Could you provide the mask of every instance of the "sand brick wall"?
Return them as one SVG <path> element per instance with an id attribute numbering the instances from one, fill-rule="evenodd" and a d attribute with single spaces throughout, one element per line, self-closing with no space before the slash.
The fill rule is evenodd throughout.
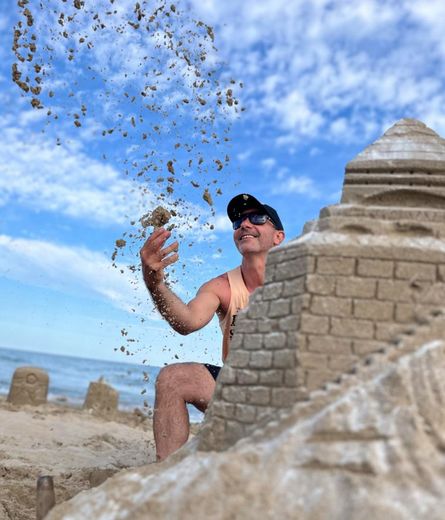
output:
<path id="1" fill-rule="evenodd" d="M 247 310 L 239 315 L 228 361 L 221 372 L 219 382 L 207 420 L 208 432 L 201 441 L 201 446 L 223 449 L 249 433 L 256 424 L 271 417 L 277 410 L 291 406 L 297 401 L 308 398 L 309 393 L 351 369 L 361 358 L 379 349 L 422 320 L 422 313 L 426 314 L 445 300 L 445 251 L 431 247 L 423 250 L 401 247 L 398 237 L 376 237 L 373 245 L 336 243 L 320 244 L 315 241 L 294 241 L 271 252 L 268 259 L 265 287 L 256 291 Z"/>

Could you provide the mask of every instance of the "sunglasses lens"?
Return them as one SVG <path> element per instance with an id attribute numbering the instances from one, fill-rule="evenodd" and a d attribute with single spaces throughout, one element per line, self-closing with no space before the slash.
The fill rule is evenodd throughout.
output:
<path id="1" fill-rule="evenodd" d="M 266 223 L 267 219 L 267 215 L 263 214 L 252 214 L 249 218 L 250 222 L 255 225 L 262 225 Z"/>
<path id="2" fill-rule="evenodd" d="M 243 221 L 247 218 L 248 218 L 251 223 L 255 225 L 261 225 L 265 224 L 268 218 L 267 215 L 263 214 L 251 213 L 245 215 L 238 219 L 233 222 L 233 229 L 236 230 L 240 227 Z"/>

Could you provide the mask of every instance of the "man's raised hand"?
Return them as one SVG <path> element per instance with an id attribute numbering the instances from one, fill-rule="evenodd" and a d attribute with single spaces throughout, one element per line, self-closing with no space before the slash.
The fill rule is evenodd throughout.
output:
<path id="1" fill-rule="evenodd" d="M 179 256 L 177 252 L 179 245 L 177 241 L 164 248 L 165 243 L 171 235 L 171 232 L 161 227 L 154 230 L 143 246 L 140 251 L 140 255 L 145 283 L 150 290 L 154 289 L 164 282 L 164 268 L 172 264 L 178 260 Z"/>

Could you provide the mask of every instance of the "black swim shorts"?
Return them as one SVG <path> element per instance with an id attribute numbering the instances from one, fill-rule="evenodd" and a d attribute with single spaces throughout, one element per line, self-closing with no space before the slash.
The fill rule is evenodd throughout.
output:
<path id="1" fill-rule="evenodd" d="M 208 370 L 214 379 L 216 380 L 219 373 L 222 367 L 210 364 L 204 364 L 204 365 Z"/>

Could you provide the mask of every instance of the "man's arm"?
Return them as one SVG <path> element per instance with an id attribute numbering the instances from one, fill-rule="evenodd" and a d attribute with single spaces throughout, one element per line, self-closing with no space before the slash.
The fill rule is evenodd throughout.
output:
<path id="1" fill-rule="evenodd" d="M 144 281 L 158 310 L 174 330 L 184 335 L 195 331 L 206 325 L 212 318 L 221 303 L 211 280 L 202 286 L 193 300 L 186 304 L 165 284 L 164 268 L 178 260 L 178 241 L 164 248 L 165 241 L 170 237 L 171 233 L 163 228 L 157 228 L 148 239 L 140 251 Z"/>

